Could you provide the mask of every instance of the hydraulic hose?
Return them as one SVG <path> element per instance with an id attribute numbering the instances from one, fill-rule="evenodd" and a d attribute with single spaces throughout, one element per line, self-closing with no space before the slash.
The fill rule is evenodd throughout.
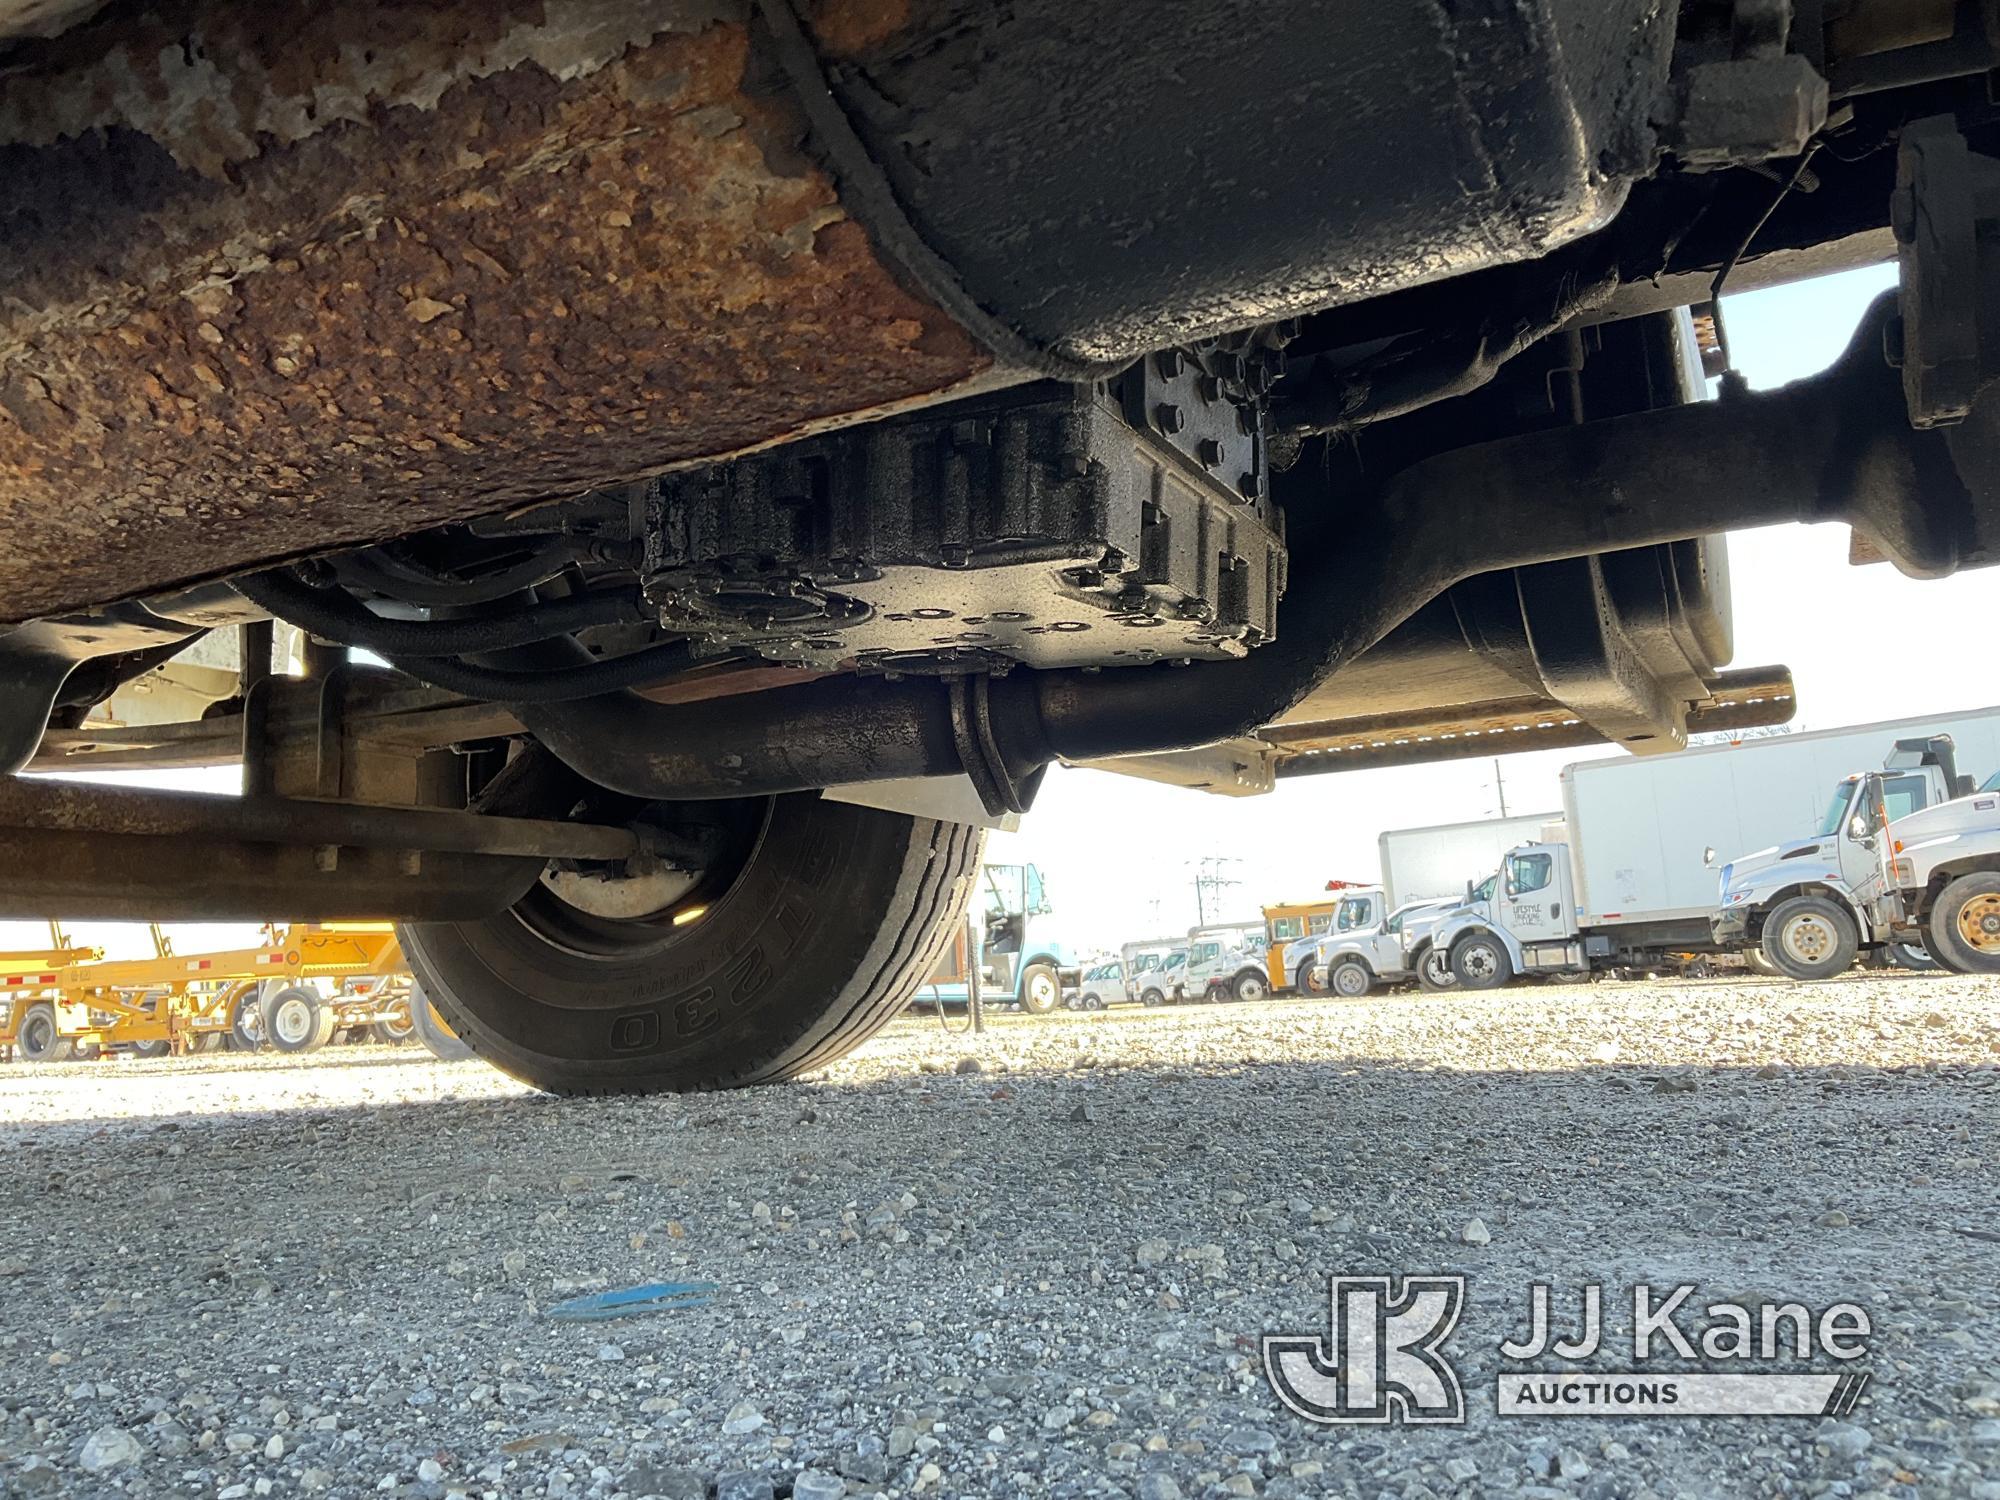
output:
<path id="1" fill-rule="evenodd" d="M 281 569 L 239 577 L 230 582 L 239 594 L 278 618 L 322 638 L 345 646 L 371 650 L 387 658 L 448 657 L 499 651 L 561 637 L 596 626 L 647 622 L 651 617 L 636 593 L 595 592 L 472 618 L 441 620 L 394 620 L 376 614 L 344 590 L 313 587 Z"/>

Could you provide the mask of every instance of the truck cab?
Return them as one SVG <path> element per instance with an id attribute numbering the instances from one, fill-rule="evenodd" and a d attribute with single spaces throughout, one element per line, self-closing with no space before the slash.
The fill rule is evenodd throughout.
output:
<path id="1" fill-rule="evenodd" d="M 1849 775 L 1836 782 L 1817 830 L 1802 839 L 1756 851 L 1723 865 L 1719 886 L 1719 908 L 1710 925 L 1716 943 L 1726 949 L 1756 949 L 1776 971 L 1800 980 L 1824 979 L 1846 969 L 1860 949 L 1882 946 L 1884 937 L 1869 909 L 1882 889 L 1880 834 L 1885 826 L 1970 792 L 1970 779 L 1959 775 L 1951 736 L 1896 741 L 1880 770 Z"/>
<path id="2" fill-rule="evenodd" d="M 1260 921 L 1254 928 L 1236 927 L 1193 930 L 1189 935 L 1185 968 L 1179 973 L 1177 987 L 1180 999 L 1199 1000 L 1221 991 L 1241 1001 L 1261 1000 L 1270 994 L 1265 954 L 1261 946 L 1264 927 Z"/>
<path id="3" fill-rule="evenodd" d="M 1430 937 L 1434 950 L 1447 955 L 1457 983 L 1471 989 L 1495 988 L 1520 974 L 1587 973 L 1592 966 L 1576 909 L 1574 873 L 1567 844 L 1538 841 L 1519 845 L 1505 856 L 1498 871 L 1476 887 L 1469 887 L 1466 901 L 1439 924 Z"/>
<path id="4" fill-rule="evenodd" d="M 1312 960 L 1324 991 L 1346 998 L 1359 998 L 1380 985 L 1394 985 L 1417 979 L 1422 956 L 1428 952 L 1430 930 L 1453 903 L 1431 900 L 1411 902 L 1381 916 L 1382 893 L 1376 892 L 1369 907 L 1375 919 L 1367 926 L 1356 924 L 1320 939 Z"/>
<path id="5" fill-rule="evenodd" d="M 2000 974 L 2000 787 L 1981 791 L 1921 810 L 1894 821 L 1876 837 L 1879 877 L 1876 887 L 1863 893 L 1864 912 L 1876 935 L 1892 942 L 1916 939 L 1943 968 L 1964 974 Z"/>
<path id="6" fill-rule="evenodd" d="M 1044 880 L 1035 864 L 983 864 L 980 876 L 983 908 L 969 956 L 959 944 L 948 950 L 930 982 L 918 990 L 914 1000 L 939 1004 L 964 1003 L 969 997 L 969 963 L 979 964 L 983 1001 L 1012 1002 L 1032 1014 L 1047 1014 L 1060 1006 L 1065 980 L 1073 983 L 1078 975 L 1065 947 L 1040 931 L 1036 920 L 1051 913 Z"/>

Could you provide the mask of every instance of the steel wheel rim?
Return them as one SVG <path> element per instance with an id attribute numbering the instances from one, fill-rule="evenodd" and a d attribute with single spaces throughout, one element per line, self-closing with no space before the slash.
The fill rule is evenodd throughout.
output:
<path id="1" fill-rule="evenodd" d="M 1464 954 L 1464 964 L 1469 977 L 1478 978 L 1487 978 L 1497 972 L 1497 958 L 1493 950 L 1485 944 L 1470 946 Z"/>
<path id="2" fill-rule="evenodd" d="M 1261 981 L 1253 979 L 1245 982 L 1239 987 L 1238 998 L 1243 1000 L 1250 1001 L 1261 999 L 1264 993 L 1264 986 Z"/>
<path id="3" fill-rule="evenodd" d="M 1334 983 L 1338 993 L 1345 998 L 1355 998 L 1366 992 L 1366 979 L 1355 965 L 1344 965 L 1338 972 Z"/>
<path id="4" fill-rule="evenodd" d="M 1987 893 L 1974 896 L 1960 908 L 1954 924 L 1959 937 L 1969 947 L 1983 955 L 2000 955 L 2000 894 Z"/>
<path id="5" fill-rule="evenodd" d="M 1031 1004 L 1053 1006 L 1057 998 L 1057 989 L 1055 981 L 1045 973 L 1038 973 L 1030 978 L 1028 993 Z"/>
<path id="6" fill-rule="evenodd" d="M 270 1026 L 278 1039 L 294 1044 L 302 1041 L 310 1034 L 312 1023 L 310 1008 L 301 1000 L 286 1000 L 276 1007 Z"/>
<path id="7" fill-rule="evenodd" d="M 1818 914 L 1807 914 L 1795 918 L 1786 924 L 1779 936 L 1787 955 L 1799 962 L 1812 965 L 1822 962 L 1835 950 L 1836 938 L 1831 925 Z"/>

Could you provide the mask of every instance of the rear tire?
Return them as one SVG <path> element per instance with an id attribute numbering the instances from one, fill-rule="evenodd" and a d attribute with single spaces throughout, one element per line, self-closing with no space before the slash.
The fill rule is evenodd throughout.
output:
<path id="1" fill-rule="evenodd" d="M 44 1003 L 29 1007 L 23 1014 L 16 1035 L 16 1047 L 24 1061 L 55 1063 L 73 1060 L 77 1052 L 74 1042 L 61 1034 L 54 1006 Z"/>
<path id="2" fill-rule="evenodd" d="M 728 819 L 731 848 L 676 904 L 643 918 L 592 916 L 541 883 L 500 916 L 472 922 L 407 924 L 399 929 L 406 959 L 443 1019 L 477 1055 L 536 1087 L 564 1094 L 628 1094 L 715 1089 L 788 1079 L 831 1062 L 865 1041 L 906 1006 L 962 922 L 984 840 L 979 829 L 799 795 L 699 806 L 707 817 Z M 565 816 L 570 806 L 543 801 L 536 816 Z"/>
<path id="3" fill-rule="evenodd" d="M 333 1007 L 315 991 L 302 986 L 286 986 L 265 997 L 263 1004 L 264 1029 L 271 1046 L 282 1053 L 300 1055 L 316 1051 L 326 1046 L 335 1033 L 337 1017 Z"/>
<path id="4" fill-rule="evenodd" d="M 1929 973 L 1941 972 L 1943 967 L 1922 945 L 1913 943 L 1890 943 L 1880 950 L 1891 967 L 1912 972 Z"/>
<path id="5" fill-rule="evenodd" d="M 216 1030 L 195 1031 L 189 1036 L 187 1050 L 190 1055 L 208 1055 L 217 1053 L 223 1050 L 230 1040 L 230 1033 Z"/>
<path id="6" fill-rule="evenodd" d="M 1986 975 L 2000 973 L 2000 873 L 1977 871 L 1956 877 L 1942 889 L 1933 905 L 1927 935 L 1937 941 L 1932 953 L 1960 973 Z"/>
<path id="7" fill-rule="evenodd" d="M 1957 967 L 1954 959 L 1938 939 L 1933 929 L 1932 921 L 1934 912 L 1924 917 L 1919 926 L 1925 948 L 1942 970 L 1952 973 L 1966 972 Z"/>
<path id="8" fill-rule="evenodd" d="M 1754 948 L 1745 951 L 1743 956 L 1748 967 L 1754 972 L 1769 977 L 1785 977 L 1784 971 L 1771 961 L 1761 948 Z"/>
<path id="9" fill-rule="evenodd" d="M 413 1033 L 422 1046 L 438 1061 L 455 1062 L 470 1059 L 475 1055 L 472 1049 L 453 1032 L 437 1011 L 420 985 L 412 986 L 411 1005 Z"/>
<path id="10" fill-rule="evenodd" d="M 1374 988 L 1374 976 L 1365 964 L 1354 957 L 1335 962 L 1329 970 L 1328 989 L 1332 994 L 1345 999 L 1358 999 L 1366 996 Z"/>
<path id="11" fill-rule="evenodd" d="M 263 1047 L 265 1039 L 260 985 L 249 985 L 233 1001 L 230 1029 L 227 1033 L 232 1050 L 247 1053 L 255 1053 Z"/>
<path id="12" fill-rule="evenodd" d="M 1853 916 L 1834 900 L 1821 896 L 1803 895 L 1789 898 L 1772 911 L 1765 921 L 1762 939 L 1763 954 L 1784 974 L 1795 980 L 1810 982 L 1834 978 L 1852 966 L 1859 945 L 1859 933 Z"/>
<path id="13" fill-rule="evenodd" d="M 1505 945 L 1492 934 L 1474 932 L 1458 940 L 1451 952 L 1451 969 L 1459 985 L 1469 990 L 1480 991 L 1500 988 L 1511 982 L 1515 975 L 1511 957 Z"/>
<path id="14" fill-rule="evenodd" d="M 1050 1014 L 1060 1006 L 1061 988 L 1059 976 L 1054 967 L 1044 962 L 1027 965 L 1021 976 L 1019 992 L 1019 1006 L 1025 1012 L 1036 1015 Z"/>
<path id="15" fill-rule="evenodd" d="M 1444 992 L 1456 988 L 1457 981 L 1448 952 L 1432 946 L 1424 949 L 1417 957 L 1416 972 L 1420 989 L 1429 992 Z"/>

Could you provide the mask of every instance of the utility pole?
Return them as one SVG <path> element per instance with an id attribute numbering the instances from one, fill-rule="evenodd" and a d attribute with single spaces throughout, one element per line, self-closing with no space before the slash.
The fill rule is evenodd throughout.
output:
<path id="1" fill-rule="evenodd" d="M 1493 762 L 1495 774 L 1495 782 L 1499 805 L 1499 817 L 1503 819 L 1508 816 L 1508 811 L 1505 793 L 1502 763 L 1500 757 L 1495 757 Z"/>
<path id="2" fill-rule="evenodd" d="M 1240 885 L 1242 881 L 1223 875 L 1223 866 L 1242 862 L 1231 857 L 1207 856 L 1196 861 L 1195 889 L 1198 911 L 1198 925 L 1205 927 L 1208 923 L 1207 909 L 1209 897 L 1219 897 L 1223 888 Z"/>

